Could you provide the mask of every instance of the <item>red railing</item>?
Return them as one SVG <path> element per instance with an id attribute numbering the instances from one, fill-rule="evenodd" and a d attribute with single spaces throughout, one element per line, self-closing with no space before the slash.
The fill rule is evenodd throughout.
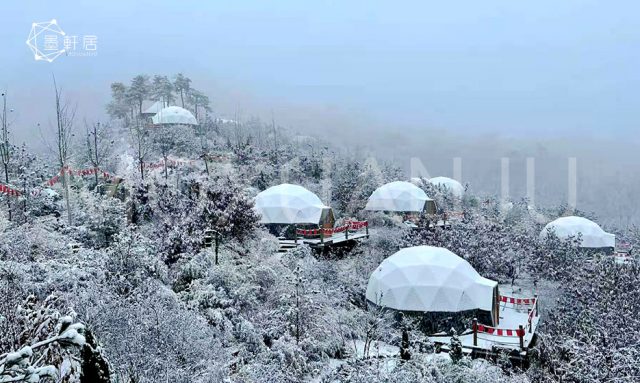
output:
<path id="1" fill-rule="evenodd" d="M 476 319 L 474 319 L 472 324 L 473 336 L 473 345 L 477 346 L 478 333 L 501 337 L 515 337 L 519 338 L 519 344 L 521 349 L 524 348 L 524 337 L 527 332 L 532 333 L 533 331 L 533 324 L 534 318 L 538 316 L 538 299 L 536 295 L 534 298 L 519 298 L 504 296 L 499 296 L 499 302 L 510 303 L 515 305 L 530 306 L 526 325 L 519 325 L 518 329 L 506 329 L 493 327 L 478 323 Z"/>
<path id="2" fill-rule="evenodd" d="M 504 296 L 500 296 L 500 301 L 505 303 L 509 303 L 517 305 L 535 305 L 536 303 L 537 298 L 519 298 Z"/>
<path id="3" fill-rule="evenodd" d="M 363 228 L 368 228 L 368 221 L 349 221 L 341 226 L 334 228 L 327 228 L 305 229 L 297 229 L 296 232 L 298 235 L 305 236 L 325 236 L 325 237 L 344 232 L 349 231 L 357 231 Z"/>
<path id="4" fill-rule="evenodd" d="M 474 331 L 481 333 L 485 333 L 496 336 L 515 337 L 523 337 L 525 334 L 525 328 L 511 329 L 504 329 L 492 327 L 481 324 L 476 323 L 475 326 Z"/>

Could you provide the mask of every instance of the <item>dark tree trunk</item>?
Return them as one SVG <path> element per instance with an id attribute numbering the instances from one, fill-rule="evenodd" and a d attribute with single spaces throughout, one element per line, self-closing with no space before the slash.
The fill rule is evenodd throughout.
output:
<path id="1" fill-rule="evenodd" d="M 110 383 L 110 372 L 108 363 L 98 350 L 97 343 L 91 331 L 87 329 L 86 339 L 86 343 L 83 347 L 81 353 L 81 366 L 82 370 L 81 372 L 80 383 Z"/>

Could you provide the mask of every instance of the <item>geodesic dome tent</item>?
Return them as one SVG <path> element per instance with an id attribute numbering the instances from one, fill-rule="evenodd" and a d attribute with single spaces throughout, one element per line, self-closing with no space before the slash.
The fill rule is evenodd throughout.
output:
<path id="1" fill-rule="evenodd" d="M 428 180 L 432 185 L 443 188 L 449 191 L 454 197 L 462 198 L 465 191 L 464 187 L 461 183 L 456 180 L 446 177 L 434 177 Z"/>
<path id="2" fill-rule="evenodd" d="M 197 121 L 191 112 L 183 108 L 176 106 L 168 106 L 170 107 L 163 108 L 152 117 L 152 121 L 154 125 L 198 125 Z"/>
<path id="3" fill-rule="evenodd" d="M 435 213 L 435 205 L 433 200 L 427 196 L 424 191 L 412 183 L 403 181 L 394 181 L 386 184 L 376 189 L 369 198 L 365 208 L 366 210 L 375 211 L 413 212 L 422 212 L 428 203 L 433 206 L 428 209 L 430 213 Z"/>
<path id="4" fill-rule="evenodd" d="M 491 312 L 494 319 L 497 314 L 496 303 L 498 295 L 498 283 L 480 276 L 468 262 L 447 249 L 429 246 L 417 246 L 400 250 L 383 261 L 370 277 L 366 292 L 366 299 L 376 305 L 402 311 L 427 312 L 458 312 L 470 310 L 481 310 Z"/>
<path id="5" fill-rule="evenodd" d="M 260 222 L 266 224 L 320 224 L 324 220 L 333 218 L 333 214 L 330 207 L 323 204 L 319 197 L 307 189 L 301 186 L 289 184 L 283 184 L 271 187 L 259 193 L 255 198 L 255 208 L 261 217 Z"/>
<path id="6" fill-rule="evenodd" d="M 571 216 L 559 218 L 547 224 L 539 235 L 544 238 L 552 232 L 560 239 L 566 239 L 569 237 L 577 237 L 580 233 L 582 236 L 580 247 L 585 248 L 615 248 L 615 235 L 606 232 L 596 223 L 583 217 Z"/>

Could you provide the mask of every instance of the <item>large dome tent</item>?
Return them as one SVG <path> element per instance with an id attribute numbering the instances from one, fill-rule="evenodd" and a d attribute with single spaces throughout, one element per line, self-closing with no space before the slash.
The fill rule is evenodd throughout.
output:
<path id="1" fill-rule="evenodd" d="M 168 106 L 170 107 L 163 108 L 152 117 L 152 121 L 154 125 L 199 125 L 196 119 L 191 112 L 183 108 L 176 106 Z"/>
<path id="2" fill-rule="evenodd" d="M 375 305 L 400 311 L 427 312 L 460 312 L 470 310 L 480 310 L 490 312 L 495 321 L 496 300 L 498 296 L 497 282 L 485 278 L 479 275 L 469 263 L 447 249 L 429 246 L 417 246 L 400 250 L 383 261 L 370 276 L 366 292 L 366 299 Z"/>
<path id="3" fill-rule="evenodd" d="M 581 234 L 581 240 L 580 247 L 585 248 L 615 248 L 615 235 L 606 232 L 596 223 L 586 218 L 574 216 L 568 216 L 559 218 L 547 224 L 540 234 L 541 238 L 545 238 L 552 233 L 561 239 L 566 239 L 570 237 L 577 237 Z"/>
<path id="4" fill-rule="evenodd" d="M 433 200 L 427 196 L 424 191 L 412 183 L 403 181 L 395 181 L 386 184 L 376 189 L 369 198 L 365 208 L 366 210 L 375 211 L 412 212 L 423 212 L 427 203 L 430 203 L 430 213 L 435 213 L 435 205 Z"/>
<path id="5" fill-rule="evenodd" d="M 435 177 L 428 179 L 429 183 L 437 187 L 440 187 L 450 192 L 454 197 L 462 198 L 464 194 L 465 190 L 464 186 L 459 182 L 451 178 L 439 176 L 440 177 Z"/>
<path id="6" fill-rule="evenodd" d="M 323 203 L 318 196 L 302 186 L 289 184 L 283 184 L 271 187 L 259 193 L 255 198 L 255 207 L 261 218 L 260 222 L 266 224 L 320 224 L 329 214 L 332 217 L 331 209 Z"/>

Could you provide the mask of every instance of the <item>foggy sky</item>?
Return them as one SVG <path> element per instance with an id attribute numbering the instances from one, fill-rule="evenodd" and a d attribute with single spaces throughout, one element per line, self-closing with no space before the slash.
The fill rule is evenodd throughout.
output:
<path id="1" fill-rule="evenodd" d="M 409 153 L 419 155 L 446 176 L 453 152 L 472 158 L 481 157 L 491 164 L 514 151 L 521 156 L 540 153 L 540 146 L 560 148 L 553 156 L 581 154 L 587 163 L 616 151 L 602 146 L 619 144 L 629 149 L 639 142 L 637 123 L 640 51 L 640 3 L 633 1 L 604 2 L 600 1 L 404 1 L 174 1 L 3 1 L 0 5 L 0 87 L 8 90 L 15 140 L 34 141 L 36 123 L 46 126 L 53 117 L 51 77 L 54 73 L 70 100 L 78 103 L 78 117 L 93 120 L 104 119 L 104 106 L 108 102 L 110 82 L 125 81 L 139 73 L 172 75 L 180 71 L 193 79 L 193 85 L 209 95 L 215 112 L 222 116 L 274 115 L 280 124 L 336 136 L 333 140 L 370 145 L 372 150 L 403 160 Z M 98 36 L 97 57 L 59 57 L 54 63 L 36 62 L 25 43 L 32 23 L 56 18 L 66 34 Z M 597 177 L 608 175 L 609 169 L 636 161 L 639 156 L 616 154 L 609 168 L 604 165 Z M 472 180 L 483 178 L 471 171 L 463 175 Z M 432 144 L 436 140 L 447 141 L 436 149 Z"/>

